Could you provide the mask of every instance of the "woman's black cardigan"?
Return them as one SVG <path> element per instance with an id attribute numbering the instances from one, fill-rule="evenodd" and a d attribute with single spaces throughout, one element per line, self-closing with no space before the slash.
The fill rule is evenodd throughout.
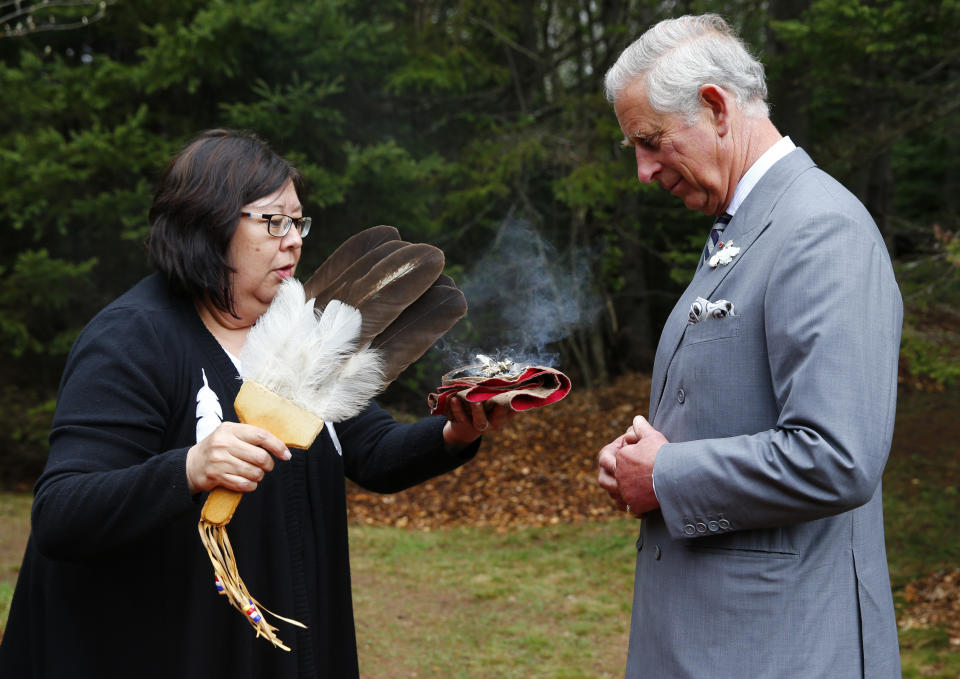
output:
<path id="1" fill-rule="evenodd" d="M 216 679 L 358 676 L 350 583 L 344 476 L 376 492 L 394 492 L 455 468 L 476 454 L 476 443 L 457 457 L 445 452 L 441 435 L 444 419 L 430 417 L 412 425 L 399 424 L 374 403 L 356 418 L 335 425 L 344 452 L 342 458 L 324 431 L 309 451 L 294 450 L 291 461 L 279 461 L 254 492 L 245 495 L 228 527 L 240 573 L 250 591 L 266 608 L 307 624 L 306 631 L 280 622 L 278 636 L 293 650 L 287 653 L 256 637 L 252 628 L 215 590 L 212 568 L 198 536 L 197 525 L 204 496 L 189 493 L 185 471 L 186 451 L 196 442 L 198 418 L 221 409 L 223 420 L 237 421 L 232 404 L 241 383 L 234 365 L 202 323 L 191 302 L 170 294 L 162 278 L 153 274 L 99 313 L 83 331 L 67 360 L 52 430 L 49 461 L 35 488 L 32 529 L 0 652 L 0 677 L 146 677 Z"/>

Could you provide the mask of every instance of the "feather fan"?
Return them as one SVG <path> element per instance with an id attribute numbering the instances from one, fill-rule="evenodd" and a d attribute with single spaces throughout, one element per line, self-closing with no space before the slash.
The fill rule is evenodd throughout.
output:
<path id="1" fill-rule="evenodd" d="M 308 449 L 326 421 L 338 422 L 356 415 L 411 363 L 417 359 L 466 312 L 466 300 L 451 278 L 443 274 L 444 254 L 433 246 L 403 242 L 394 226 L 375 226 L 350 238 L 323 263 L 302 287 L 294 278 L 284 282 L 268 310 L 250 330 L 240 357 L 244 383 L 234 404 L 239 420 L 265 428 L 292 447 Z M 260 611 L 268 612 L 250 594 L 239 576 L 226 528 L 243 494 L 217 487 L 208 495 L 198 529 L 215 571 L 217 587 L 261 635 L 280 648 L 289 651 Z M 270 614 L 292 624 L 303 626 L 293 620 Z"/>
<path id="2" fill-rule="evenodd" d="M 293 278 L 283 284 L 267 311 L 250 330 L 241 355 L 241 371 L 244 383 L 234 405 L 241 421 L 268 429 L 290 446 L 308 448 L 326 421 L 339 421 L 357 415 L 372 397 L 386 386 L 379 350 L 357 346 L 362 320 L 358 310 L 337 300 L 331 301 L 322 314 L 305 298 L 303 287 Z M 239 574 L 226 528 L 242 496 L 236 491 L 216 487 L 208 496 L 198 528 L 214 569 L 218 590 L 228 598 L 233 606 L 245 614 L 257 632 L 282 649 L 289 650 L 276 635 L 276 628 L 267 622 L 263 612 L 269 613 L 248 591 Z M 280 619 L 302 626 L 299 622 L 271 614 Z"/>

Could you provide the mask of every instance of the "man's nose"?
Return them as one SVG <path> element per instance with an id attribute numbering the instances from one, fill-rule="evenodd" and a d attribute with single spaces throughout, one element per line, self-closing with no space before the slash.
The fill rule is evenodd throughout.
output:
<path id="1" fill-rule="evenodd" d="M 635 153 L 638 171 L 638 178 L 640 182 L 646 184 L 653 181 L 654 177 L 661 167 L 652 153 L 638 145 L 635 148 Z"/>

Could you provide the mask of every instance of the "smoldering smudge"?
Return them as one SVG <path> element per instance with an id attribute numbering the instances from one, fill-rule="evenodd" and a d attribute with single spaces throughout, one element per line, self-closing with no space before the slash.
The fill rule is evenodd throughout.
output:
<path id="1" fill-rule="evenodd" d="M 594 321 L 599 309 L 589 265 L 589 252 L 560 252 L 528 223 L 520 220 L 510 220 L 502 225 L 496 238 L 458 284 L 465 294 L 469 308 L 467 316 L 439 347 L 449 365 L 475 365 L 477 353 L 484 354 L 497 361 L 508 359 L 520 364 L 556 367 L 560 357 L 556 343 L 570 335 L 575 329 L 589 325 Z"/>

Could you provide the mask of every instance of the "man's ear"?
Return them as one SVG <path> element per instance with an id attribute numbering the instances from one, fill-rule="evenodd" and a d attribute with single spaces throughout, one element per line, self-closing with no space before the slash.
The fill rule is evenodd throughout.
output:
<path id="1" fill-rule="evenodd" d="M 724 136 L 729 133 L 731 108 L 736 106 L 731 95 L 719 86 L 712 84 L 703 84 L 699 90 L 700 99 L 711 113 L 713 123 L 719 136 Z"/>

